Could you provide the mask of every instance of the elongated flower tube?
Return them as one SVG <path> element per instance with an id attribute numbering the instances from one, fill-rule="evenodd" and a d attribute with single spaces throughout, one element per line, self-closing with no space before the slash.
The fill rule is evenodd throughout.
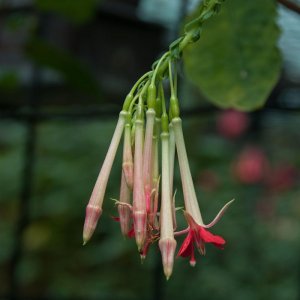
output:
<path id="1" fill-rule="evenodd" d="M 140 119 L 135 119 L 135 143 L 134 166 L 134 173 L 133 196 L 133 216 L 135 235 L 137 245 L 139 250 L 141 249 L 144 243 L 146 237 L 147 221 L 146 204 L 144 191 L 143 168 L 143 140 L 144 122 Z"/>
<path id="2" fill-rule="evenodd" d="M 155 118 L 155 128 L 153 136 L 153 144 L 152 167 L 152 177 L 153 177 L 152 181 L 153 185 L 153 189 L 155 189 L 157 184 L 157 182 L 159 179 L 159 140 L 161 123 L 161 119 L 159 118 Z"/>
<path id="3" fill-rule="evenodd" d="M 170 177 L 169 175 L 170 181 L 170 191 L 172 202 L 172 206 L 173 226 L 175 230 L 177 226 L 176 218 L 175 205 L 175 192 L 173 197 L 173 188 L 174 174 L 174 170 L 175 150 L 175 136 L 173 127 L 172 123 L 169 123 L 169 165 Z"/>
<path id="4" fill-rule="evenodd" d="M 165 132 L 161 133 L 162 151 L 162 195 L 161 199 L 160 222 L 160 234 L 159 247 L 161 252 L 164 271 L 166 277 L 168 280 L 172 273 L 174 261 L 174 255 L 176 247 L 176 242 L 174 238 L 173 226 L 172 209 L 172 203 L 170 189 L 170 185 L 169 158 L 169 134 Z"/>
<path id="5" fill-rule="evenodd" d="M 125 126 L 124 133 L 124 137 L 123 156 L 123 160 L 122 167 L 127 185 L 132 191 L 133 187 L 133 160 L 131 142 L 131 132 L 130 123 L 128 122 Z"/>
<path id="6" fill-rule="evenodd" d="M 184 196 L 185 208 L 187 212 L 191 215 L 198 224 L 204 225 L 197 200 L 193 182 L 190 170 L 186 151 L 183 134 L 182 127 L 182 120 L 178 117 L 172 120 L 175 138 L 177 152 L 180 170 L 183 192 Z"/>
<path id="7" fill-rule="evenodd" d="M 154 228 L 158 228 L 157 221 L 158 200 L 159 188 L 159 154 L 158 150 L 159 151 L 158 147 L 159 145 L 158 141 L 159 141 L 160 126 L 161 122 L 160 123 L 160 118 L 155 118 L 155 123 L 152 140 L 152 189 L 151 196 L 150 213 L 148 213 L 148 219 L 149 225 L 153 227 Z"/>
<path id="8" fill-rule="evenodd" d="M 173 126 L 171 122 L 169 125 L 169 165 L 170 177 L 169 175 L 170 181 L 170 190 L 171 198 L 173 195 L 173 187 L 174 169 L 175 151 L 175 136 Z"/>
<path id="9" fill-rule="evenodd" d="M 200 254 L 205 255 L 205 243 L 212 243 L 217 247 L 223 249 L 225 241 L 221 236 L 214 235 L 205 229 L 211 227 L 216 224 L 233 200 L 232 200 L 225 205 L 210 224 L 206 225 L 203 222 L 196 196 L 196 195 L 188 162 L 185 146 L 182 129 L 181 119 L 178 117 L 172 120 L 174 131 L 177 151 L 182 183 L 186 212 L 185 210 L 185 216 L 189 226 L 187 230 L 188 234 L 179 250 L 178 255 L 184 257 L 190 257 L 190 263 L 193 267 L 196 262 L 194 254 L 194 243 Z"/>
<path id="10" fill-rule="evenodd" d="M 121 111 L 119 117 L 109 148 L 95 184 L 93 191 L 88 204 L 86 208 L 86 215 L 84 224 L 83 235 L 83 244 L 86 244 L 91 237 L 96 227 L 99 218 L 102 212 L 102 206 L 105 193 L 109 176 L 111 171 L 112 165 L 115 158 L 116 152 L 120 142 L 126 119 L 127 115 L 127 111 Z"/>
<path id="11" fill-rule="evenodd" d="M 144 145 L 143 166 L 143 173 L 144 185 L 145 197 L 147 213 L 150 213 L 151 205 L 152 183 L 152 165 L 153 159 L 152 161 L 153 149 L 152 145 L 153 139 L 153 134 L 155 122 L 155 110 L 151 108 L 147 110 L 146 115 L 146 120 L 145 141 Z"/>
<path id="12" fill-rule="evenodd" d="M 131 210 L 129 206 L 130 202 L 131 191 L 126 181 L 124 171 L 122 171 L 121 181 L 120 194 L 118 209 L 120 221 L 121 231 L 124 237 L 128 236 L 129 230 L 130 232 L 130 220 Z"/>

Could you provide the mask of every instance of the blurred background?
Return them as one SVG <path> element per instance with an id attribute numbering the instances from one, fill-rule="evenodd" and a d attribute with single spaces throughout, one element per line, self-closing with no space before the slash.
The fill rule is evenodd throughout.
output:
<path id="1" fill-rule="evenodd" d="M 82 247 L 82 230 L 85 208 L 110 141 L 121 105 L 129 89 L 178 35 L 185 17 L 197 7 L 199 1 L 171 0 L 63 0 L 0 0 L 0 299 L 189 299 L 295 299 L 300 299 L 300 186 L 299 182 L 300 152 L 300 41 L 300 14 L 278 3 L 276 21 L 282 34 L 277 43 L 282 56 L 279 79 L 269 95 L 263 108 L 249 113 L 220 109 L 210 104 L 196 85 L 188 80 L 182 66 L 179 77 L 185 135 L 191 167 L 205 221 L 209 222 L 224 203 L 235 197 L 235 202 L 222 220 L 212 231 L 228 240 L 225 250 L 221 251 L 208 245 L 206 257 L 197 256 L 197 266 L 193 269 L 185 259 L 177 258 L 171 279 L 167 283 L 163 275 L 159 250 L 156 244 L 152 246 L 145 262 L 141 265 L 134 241 L 122 239 L 118 224 L 110 218 L 118 213 L 111 198 L 118 198 L 121 169 L 120 150 L 114 165 L 107 190 L 104 211 L 95 234 L 87 246 Z M 176 166 L 177 207 L 183 205 L 178 166 Z M 178 212 L 180 229 L 185 225 Z M 294 1 L 295 8 L 300 2 Z"/>

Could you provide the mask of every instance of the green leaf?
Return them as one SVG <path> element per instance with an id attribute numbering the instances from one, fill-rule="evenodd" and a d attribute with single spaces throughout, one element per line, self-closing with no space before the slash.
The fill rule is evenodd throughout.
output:
<path id="1" fill-rule="evenodd" d="M 0 89 L 3 90 L 10 91 L 15 89 L 18 88 L 20 81 L 19 83 L 19 78 L 17 72 L 9 71 L 5 71 L 1 73 L 0 74 Z"/>
<path id="2" fill-rule="evenodd" d="M 250 1 L 228 0 L 223 5 L 220 14 L 205 23 L 200 41 L 187 47 L 184 52 L 184 61 L 188 78 L 198 87 L 209 101 L 222 108 L 233 108 L 247 111 L 262 107 L 278 79 L 281 67 L 281 59 L 277 44 L 280 32 L 276 24 L 276 5 L 274 0 L 254 0 Z M 197 16 L 197 10 L 191 18 Z"/>
<path id="3" fill-rule="evenodd" d="M 95 11 L 96 4 L 96 0 L 35 0 L 37 8 L 43 11 L 57 13 L 63 16 L 76 23 L 81 23 L 86 21 L 90 19 L 93 15 Z"/>
<path id="4" fill-rule="evenodd" d="M 39 65 L 58 71 L 69 84 L 76 89 L 96 97 L 100 97 L 100 91 L 98 83 L 95 77 L 88 68 L 88 67 L 79 61 L 78 58 L 74 57 L 66 51 L 58 48 L 50 44 L 45 41 L 38 39 L 33 39 L 27 44 L 26 53 L 33 61 Z"/>

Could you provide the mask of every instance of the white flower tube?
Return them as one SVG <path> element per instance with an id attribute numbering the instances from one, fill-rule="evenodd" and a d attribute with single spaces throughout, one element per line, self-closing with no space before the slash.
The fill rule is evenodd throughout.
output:
<path id="1" fill-rule="evenodd" d="M 174 260 L 174 255 L 176 246 L 176 242 L 174 238 L 173 226 L 172 207 L 172 203 L 170 189 L 170 184 L 169 157 L 169 134 L 165 132 L 161 133 L 162 151 L 162 195 L 161 199 L 160 222 L 160 235 L 159 246 L 161 253 L 162 257 L 162 261 L 165 275 L 167 279 L 171 276 L 173 268 Z"/>
<path id="2" fill-rule="evenodd" d="M 123 156 L 123 160 L 122 167 L 127 185 L 132 191 L 133 187 L 133 160 L 131 142 L 131 128 L 129 123 L 125 125 L 124 134 L 124 139 Z"/>
<path id="3" fill-rule="evenodd" d="M 174 231 L 177 227 L 176 215 L 175 204 L 175 192 L 173 196 L 173 191 L 174 171 L 175 151 L 176 146 L 175 142 L 175 138 L 174 131 L 172 123 L 169 123 L 169 158 L 170 182 L 170 194 L 172 201 L 172 209 L 173 223 Z"/>
<path id="4" fill-rule="evenodd" d="M 96 227 L 99 218 L 102 212 L 102 206 L 108 180 L 116 153 L 118 147 L 122 136 L 123 129 L 124 129 L 127 112 L 121 110 L 119 117 L 109 148 L 95 184 L 93 191 L 88 204 L 86 208 L 86 214 L 83 232 L 83 244 L 86 244 L 91 237 Z"/>
<path id="5" fill-rule="evenodd" d="M 170 181 L 170 192 L 172 198 L 173 196 L 173 187 L 174 169 L 175 151 L 175 138 L 174 131 L 172 123 L 170 123 L 169 126 L 169 159 Z"/>
<path id="6" fill-rule="evenodd" d="M 177 118 L 173 118 L 172 122 L 174 131 L 178 158 L 180 170 L 183 191 L 184 197 L 185 207 L 186 211 L 190 214 L 199 225 L 204 225 L 203 222 L 195 191 L 193 182 L 188 161 L 185 145 L 182 128 L 182 121 L 178 116 Z"/>
<path id="7" fill-rule="evenodd" d="M 128 232 L 130 231 L 130 217 L 131 211 L 129 206 L 130 202 L 131 191 L 128 185 L 127 184 L 125 176 L 124 171 L 122 171 L 121 181 L 120 194 L 118 209 L 120 221 L 121 231 L 124 237 L 128 236 Z"/>

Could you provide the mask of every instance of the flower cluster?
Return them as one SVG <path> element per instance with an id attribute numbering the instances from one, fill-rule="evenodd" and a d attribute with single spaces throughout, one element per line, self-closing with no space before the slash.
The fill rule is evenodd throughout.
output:
<path id="1" fill-rule="evenodd" d="M 211 223 L 207 225 L 204 224 L 200 211 L 189 166 L 182 128 L 177 91 L 176 60 L 167 52 L 159 61 L 153 69 L 140 78 L 126 97 L 113 137 L 86 210 L 86 216 L 83 233 L 84 244 L 91 238 L 101 214 L 103 201 L 108 180 L 117 149 L 123 134 L 123 156 L 120 197 L 117 203 L 122 234 L 129 237 L 134 237 L 142 259 L 146 257 L 150 245 L 157 241 L 161 252 L 164 272 L 168 279 L 172 272 L 176 247 L 176 236 L 187 234 L 178 252 L 178 256 L 189 257 L 192 267 L 196 262 L 194 252 L 195 247 L 203 256 L 205 252 L 205 243 L 211 243 L 222 250 L 226 241 L 221 237 L 211 233 L 206 229 L 211 227 L 218 221 L 232 201 L 226 204 Z M 175 155 L 176 149 L 180 169 L 184 201 L 184 215 L 187 222 L 187 228 L 176 232 L 175 197 L 173 190 L 173 175 Z M 162 82 L 169 80 L 171 96 L 167 104 L 165 100 L 165 89 Z"/>

